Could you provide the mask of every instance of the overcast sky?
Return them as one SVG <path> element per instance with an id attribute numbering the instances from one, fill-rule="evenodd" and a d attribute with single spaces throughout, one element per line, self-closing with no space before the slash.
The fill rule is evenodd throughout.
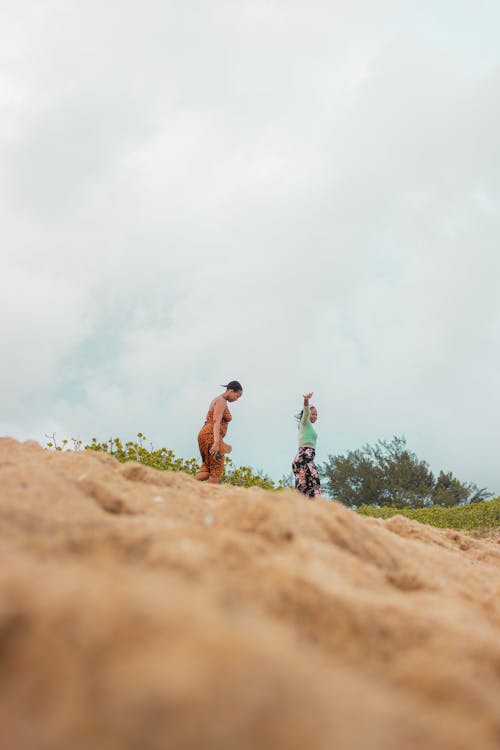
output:
<path id="1" fill-rule="evenodd" d="M 235 462 L 263 469 L 277 479 L 289 471 L 298 435 L 293 417 L 308 389 L 318 410 L 318 459 L 398 434 L 436 471 L 443 468 L 499 494 L 500 234 L 500 5 L 497 0 L 363 0 L 228 0 L 194 1 L 0 0 L 0 329 L 2 348 L 0 375 L 0 434 L 40 440 L 53 431 L 60 437 L 133 438 L 138 431 L 185 457 L 197 455 L 196 437 L 210 401 L 230 378 L 242 381 L 245 396 L 235 404 L 228 438 Z"/>

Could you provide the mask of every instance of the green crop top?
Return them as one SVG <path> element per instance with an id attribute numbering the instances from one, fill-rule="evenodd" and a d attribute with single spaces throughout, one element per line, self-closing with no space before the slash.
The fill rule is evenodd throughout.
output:
<path id="1" fill-rule="evenodd" d="M 299 448 L 304 447 L 308 444 L 315 449 L 316 448 L 317 434 L 310 420 L 310 406 L 304 407 L 302 418 L 301 418 L 299 429 L 298 444 Z"/>

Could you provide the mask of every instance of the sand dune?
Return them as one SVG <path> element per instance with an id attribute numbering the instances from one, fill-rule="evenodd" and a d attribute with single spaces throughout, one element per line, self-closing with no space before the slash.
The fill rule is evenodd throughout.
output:
<path id="1" fill-rule="evenodd" d="M 309 501 L 293 491 L 278 493 L 201 485 L 186 475 L 151 470 L 137 464 L 118 464 L 109 456 L 93 453 L 49 453 L 35 444 L 0 439 L 0 747 L 10 750 L 407 750 L 416 748 L 496 750 L 500 747 L 500 544 L 423 526 L 396 516 L 388 522 L 362 517 L 334 503 Z"/>

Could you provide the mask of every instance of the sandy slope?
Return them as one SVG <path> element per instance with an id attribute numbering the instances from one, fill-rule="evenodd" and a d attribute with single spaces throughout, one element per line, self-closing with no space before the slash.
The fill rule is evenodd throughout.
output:
<path id="1" fill-rule="evenodd" d="M 35 444 L 0 439 L 0 746 L 9 750 L 195 750 L 327 750 L 498 749 L 500 745 L 500 545 L 447 531 L 441 531 L 397 517 L 387 522 L 361 517 L 334 503 L 310 502 L 293 491 L 278 493 L 201 485 L 186 475 L 159 472 L 92 453 L 48 453 Z"/>

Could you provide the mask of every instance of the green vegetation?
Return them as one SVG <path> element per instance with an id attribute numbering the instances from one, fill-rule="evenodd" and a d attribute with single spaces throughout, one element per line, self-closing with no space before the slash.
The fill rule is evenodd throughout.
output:
<path id="1" fill-rule="evenodd" d="M 442 528 L 449 528 L 470 532 L 483 533 L 500 528 L 500 498 L 484 502 L 485 490 L 478 490 L 475 485 L 463 485 L 450 474 L 441 473 L 436 481 L 426 463 L 417 459 L 415 455 L 406 450 L 404 438 L 394 438 L 391 444 L 381 441 L 374 447 L 367 446 L 360 451 L 354 451 L 345 456 L 330 457 L 323 474 L 326 486 L 334 498 L 355 509 L 359 514 L 385 519 L 400 514 L 412 520 Z M 88 446 L 76 439 L 63 439 L 59 445 L 54 435 L 49 436 L 48 448 L 56 451 L 87 450 L 107 453 L 121 462 L 134 461 L 158 470 L 180 471 L 194 476 L 200 469 L 196 458 L 186 459 L 176 457 L 173 451 L 165 448 L 155 449 L 141 432 L 137 434 L 137 441 L 122 442 L 118 437 L 99 443 L 95 437 Z M 231 459 L 226 457 L 223 481 L 236 486 L 247 487 L 255 486 L 268 490 L 279 490 L 293 485 L 293 474 L 286 475 L 277 483 L 264 473 L 245 466 L 236 467 Z M 417 505 L 425 501 L 427 505 Z"/>
<path id="2" fill-rule="evenodd" d="M 437 506 L 416 509 L 389 507 L 376 507 L 364 505 L 358 508 L 357 512 L 363 515 L 386 519 L 398 514 L 419 522 L 442 528 L 451 528 L 463 531 L 486 531 L 500 528 L 500 496 L 498 498 L 458 507 L 449 508 Z"/>
<path id="3" fill-rule="evenodd" d="M 321 470 L 324 486 L 330 496 L 347 506 L 356 508 L 367 505 L 381 507 L 414 509 L 435 506 L 446 508 L 481 502 L 492 495 L 485 489 L 479 489 L 474 483 L 462 483 L 449 472 L 441 471 L 436 479 L 425 461 L 418 459 L 416 455 L 407 449 L 405 437 L 394 437 L 391 442 L 380 440 L 373 446 L 367 445 L 346 455 L 330 455 Z"/>
<path id="4" fill-rule="evenodd" d="M 137 433 L 138 441 L 128 441 L 124 443 L 118 438 L 112 438 L 104 442 L 99 442 L 94 437 L 89 445 L 84 445 L 81 441 L 74 438 L 70 441 L 64 438 L 58 446 L 54 433 L 49 436 L 48 448 L 56 451 L 77 450 L 89 450 L 108 453 L 121 462 L 136 461 L 152 468 L 159 470 L 179 471 L 192 475 L 198 473 L 200 466 L 196 459 L 185 459 L 176 457 L 172 450 L 165 448 L 155 449 L 152 445 L 146 446 L 147 438 L 143 433 Z M 247 487 L 257 486 L 267 490 L 278 490 L 283 488 L 283 481 L 276 483 L 266 474 L 246 466 L 237 467 L 231 459 L 226 457 L 222 481 L 236 486 Z"/>

